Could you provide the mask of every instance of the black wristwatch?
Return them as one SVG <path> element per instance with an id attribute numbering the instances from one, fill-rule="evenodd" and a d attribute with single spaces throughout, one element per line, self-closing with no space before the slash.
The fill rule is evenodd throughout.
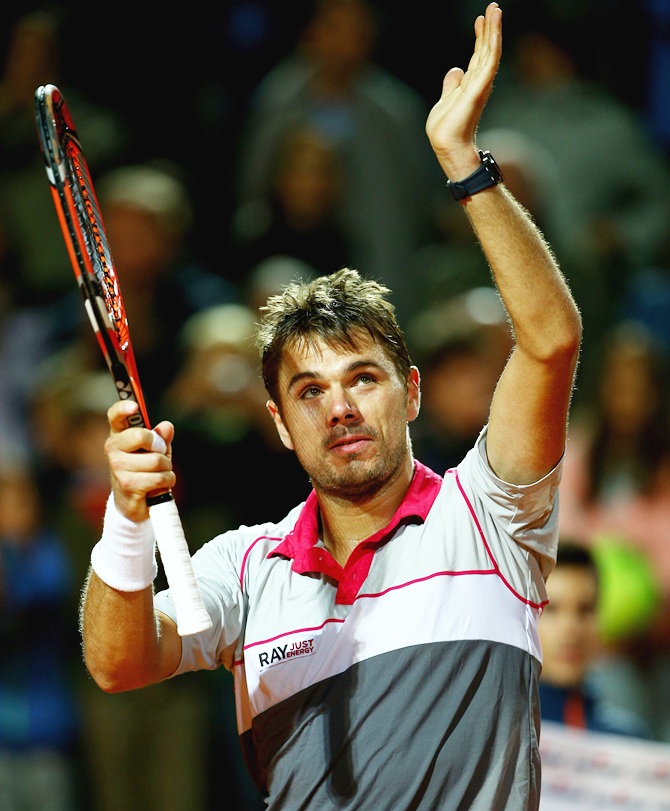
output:
<path id="1" fill-rule="evenodd" d="M 489 151 L 478 150 L 481 161 L 481 166 L 463 180 L 456 182 L 448 181 L 447 186 L 456 201 L 460 201 L 488 188 L 498 184 L 503 180 L 503 175 L 497 163 Z"/>

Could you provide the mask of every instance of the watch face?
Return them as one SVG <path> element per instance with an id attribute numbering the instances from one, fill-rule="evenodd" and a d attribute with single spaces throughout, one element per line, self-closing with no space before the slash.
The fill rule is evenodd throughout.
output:
<path id="1" fill-rule="evenodd" d="M 482 153 L 482 163 L 486 168 L 487 172 L 497 183 L 503 180 L 503 175 L 501 169 L 489 151 Z"/>

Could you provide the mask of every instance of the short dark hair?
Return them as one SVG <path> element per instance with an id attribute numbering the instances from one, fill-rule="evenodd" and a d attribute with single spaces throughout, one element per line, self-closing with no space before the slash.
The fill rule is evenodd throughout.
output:
<path id="1" fill-rule="evenodd" d="M 296 346 L 313 336 L 318 336 L 331 345 L 354 348 L 362 330 L 382 346 L 403 381 L 407 382 L 412 364 L 404 335 L 398 324 L 393 306 L 385 296 L 391 292 L 389 288 L 373 280 L 363 278 L 357 270 L 345 267 L 329 275 L 320 276 L 307 282 L 295 281 L 286 286 L 282 292 L 269 298 L 266 305 L 260 308 L 261 318 L 257 333 L 257 343 L 261 356 L 261 370 L 265 386 L 271 398 L 279 405 L 278 374 L 282 354 L 287 346 Z"/>
<path id="2" fill-rule="evenodd" d="M 589 570 L 590 570 L 598 580 L 598 567 L 596 559 L 590 550 L 584 545 L 571 539 L 560 539 L 558 545 L 556 561 L 556 567 L 570 565 Z"/>

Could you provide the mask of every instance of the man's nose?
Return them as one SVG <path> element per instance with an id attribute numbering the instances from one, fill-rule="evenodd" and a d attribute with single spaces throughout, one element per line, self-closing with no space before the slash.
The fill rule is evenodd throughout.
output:
<path id="1" fill-rule="evenodd" d="M 350 393 L 342 387 L 331 388 L 328 417 L 330 425 L 336 425 L 342 422 L 349 422 L 359 417 L 359 411 Z"/>

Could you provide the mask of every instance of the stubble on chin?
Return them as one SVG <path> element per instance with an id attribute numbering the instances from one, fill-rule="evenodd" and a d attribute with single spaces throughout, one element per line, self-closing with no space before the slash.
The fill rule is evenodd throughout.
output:
<path id="1" fill-rule="evenodd" d="M 372 459 L 365 460 L 354 458 L 347 460 L 344 466 L 339 469 L 329 466 L 325 458 L 323 465 L 307 471 L 314 488 L 330 497 L 343 499 L 352 502 L 366 501 L 381 490 L 398 475 L 407 458 L 408 447 L 399 445 L 396 449 L 383 449 Z"/>

